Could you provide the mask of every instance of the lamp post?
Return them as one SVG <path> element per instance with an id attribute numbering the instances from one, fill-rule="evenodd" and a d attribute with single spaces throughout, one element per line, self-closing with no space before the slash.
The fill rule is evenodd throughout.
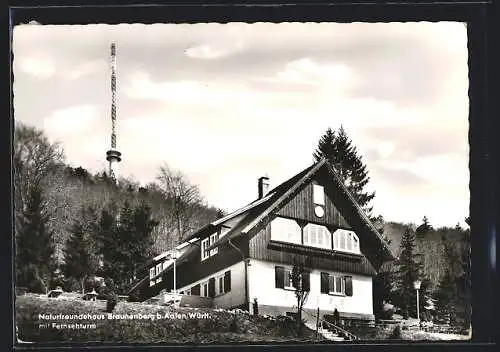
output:
<path id="1" fill-rule="evenodd" d="M 176 264 L 177 254 L 175 250 L 170 256 L 170 257 L 173 261 L 173 285 L 174 301 L 176 298 L 177 293 L 176 286 Z"/>
<path id="2" fill-rule="evenodd" d="M 417 316 L 417 320 L 420 321 L 419 314 L 419 290 L 421 285 L 421 281 L 419 280 L 415 280 L 413 283 L 414 287 L 416 290 L 416 300 Z"/>

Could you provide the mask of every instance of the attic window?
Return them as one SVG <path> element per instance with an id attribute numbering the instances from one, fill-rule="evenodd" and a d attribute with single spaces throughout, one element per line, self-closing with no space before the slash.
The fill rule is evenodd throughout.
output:
<path id="1" fill-rule="evenodd" d="M 334 244 L 334 249 L 342 251 L 356 253 L 360 253 L 359 239 L 353 231 L 346 230 L 342 229 L 339 229 L 334 232 L 333 236 Z"/>
<path id="2" fill-rule="evenodd" d="M 325 205 L 325 200 L 324 187 L 320 185 L 315 184 L 314 186 L 313 184 L 313 200 L 314 204 L 319 205 Z"/>

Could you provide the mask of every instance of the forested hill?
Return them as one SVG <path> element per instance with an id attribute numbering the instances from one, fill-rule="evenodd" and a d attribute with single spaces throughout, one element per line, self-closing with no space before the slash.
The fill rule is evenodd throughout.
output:
<path id="1" fill-rule="evenodd" d="M 386 222 L 384 225 L 384 234 L 391 240 L 390 247 L 395 255 L 399 257 L 401 250 L 401 243 L 402 235 L 407 231 L 415 232 L 415 251 L 423 265 L 423 271 L 431 284 L 431 289 L 436 289 L 436 285 L 442 278 L 449 264 L 445 255 L 444 251 L 453 252 L 455 258 L 457 263 L 468 260 L 467 255 L 470 247 L 469 234 L 469 230 L 458 226 L 434 228 L 424 219 L 423 223 L 419 225 L 394 222 Z"/>
<path id="2" fill-rule="evenodd" d="M 59 253 L 69 235 L 70 229 L 73 223 L 79 220 L 83 221 L 81 207 L 92 207 L 99 214 L 103 209 L 112 205 L 118 210 L 126 201 L 133 207 L 143 202 L 150 206 L 152 218 L 158 222 L 152 232 L 154 254 L 158 254 L 179 243 L 181 238 L 209 222 L 214 220 L 223 215 L 221 210 L 208 205 L 201 196 L 197 187 L 189 183 L 188 179 L 177 172 L 174 184 L 170 183 L 170 189 L 163 188 L 162 182 L 153 182 L 145 186 L 141 186 L 125 178 L 120 178 L 117 185 L 109 179 L 105 172 L 93 175 L 81 167 L 74 168 L 61 165 L 55 172 L 48 177 L 45 188 L 45 199 L 49 207 L 47 211 L 51 214 L 50 225 L 53 230 Z M 176 171 L 162 169 L 171 177 Z"/>
<path id="3" fill-rule="evenodd" d="M 198 187 L 190 182 L 188 178 L 181 172 L 171 168 L 166 164 L 158 166 L 158 174 L 149 184 L 142 186 L 125 178 L 120 178 L 117 185 L 103 172 L 92 174 L 83 167 L 72 167 L 68 165 L 63 149 L 59 144 L 50 142 L 42 130 L 16 122 L 13 157 L 14 171 L 15 230 L 17 238 L 23 224 L 26 229 L 38 227 L 38 232 L 46 232 L 50 234 L 50 240 L 55 246 L 55 260 L 60 263 L 63 259 L 63 250 L 75 223 L 87 228 L 95 218 L 89 220 L 84 210 L 90 207 L 93 213 L 100 215 L 104 209 L 117 213 L 126 201 L 132 208 L 142 203 L 149 208 L 151 218 L 159 223 L 152 229 L 153 253 L 159 253 L 175 245 L 185 236 L 199 227 L 223 215 L 223 211 L 207 204 Z M 29 206 L 33 207 L 33 195 L 38 192 L 41 199 L 36 210 L 40 211 L 40 219 L 26 219 Z M 26 223 L 37 220 L 37 224 Z"/>

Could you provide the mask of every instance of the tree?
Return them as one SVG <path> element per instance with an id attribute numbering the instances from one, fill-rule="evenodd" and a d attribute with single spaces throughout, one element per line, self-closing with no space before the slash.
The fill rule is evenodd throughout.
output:
<path id="1" fill-rule="evenodd" d="M 460 231 L 460 237 L 447 235 L 442 237 L 443 251 L 443 256 L 445 260 L 445 274 L 441 277 L 436 294 L 436 311 L 439 319 L 448 321 L 454 325 L 462 325 L 467 328 L 470 323 L 470 282 L 469 233 L 469 229 Z"/>
<path id="2" fill-rule="evenodd" d="M 292 269 L 291 275 L 292 285 L 295 290 L 295 294 L 297 301 L 297 314 L 296 316 L 299 335 L 301 335 L 302 331 L 302 315 L 303 307 L 306 301 L 309 294 L 310 288 L 309 272 L 303 264 L 295 264 Z"/>
<path id="3" fill-rule="evenodd" d="M 420 260 L 422 256 L 415 251 L 416 244 L 415 233 L 410 229 L 406 229 L 402 236 L 400 245 L 401 249 L 400 255 L 396 262 L 395 283 L 393 290 L 394 303 L 399 307 L 406 319 L 410 314 L 416 312 L 416 291 L 413 284 L 416 280 L 422 280 L 420 292 L 420 306 L 425 306 L 428 299 L 428 280 L 423 280 L 423 266 Z"/>
<path id="4" fill-rule="evenodd" d="M 433 228 L 431 224 L 429 222 L 427 217 L 425 215 L 422 220 L 422 224 L 417 227 L 416 230 L 416 234 L 421 237 L 422 236 L 428 233 L 433 230 Z"/>
<path id="5" fill-rule="evenodd" d="M 37 292 L 48 292 L 51 279 L 56 268 L 54 264 L 54 247 L 52 239 L 53 233 L 47 229 L 47 216 L 44 212 L 44 202 L 41 189 L 35 186 L 30 188 L 25 209 L 18 217 L 19 230 L 16 240 L 16 285 L 24 286 L 31 290 Z"/>
<path id="6" fill-rule="evenodd" d="M 152 235 L 153 231 L 160 222 L 155 219 L 153 219 L 151 209 L 147 203 L 142 202 L 137 206 L 136 206 L 133 212 L 133 223 L 134 231 L 130 240 L 131 253 L 130 260 L 132 264 L 132 272 L 131 283 L 139 274 L 138 269 L 145 265 L 152 254 L 154 243 Z"/>
<path id="7" fill-rule="evenodd" d="M 95 274 L 98 268 L 97 247 L 95 241 L 97 230 L 95 221 L 91 223 L 84 221 L 88 217 L 96 219 L 95 211 L 92 207 L 82 208 L 82 213 L 81 218 L 76 219 L 71 229 L 71 234 L 67 241 L 64 251 L 64 260 L 63 271 L 67 279 L 80 283 L 83 294 L 85 290 L 85 281 Z"/>
<path id="8" fill-rule="evenodd" d="M 33 189 L 38 188 L 42 188 L 42 183 L 45 177 L 59 165 L 64 161 L 64 154 L 62 149 L 58 143 L 50 143 L 42 131 L 35 128 L 18 122 L 15 127 L 14 136 L 13 166 L 14 170 L 14 200 L 15 210 L 18 215 L 28 207 L 28 199 Z M 19 224 L 16 221 L 16 230 Z"/>
<path id="9" fill-rule="evenodd" d="M 384 312 L 383 308 L 385 303 L 393 303 L 392 293 L 394 276 L 394 272 L 393 263 L 389 262 L 384 263 L 377 273 L 373 280 L 373 304 L 374 312 L 375 316 L 379 317 L 383 319 L 389 319 L 384 316 Z"/>
<path id="10" fill-rule="evenodd" d="M 157 180 L 164 196 L 165 200 L 171 207 L 177 235 L 177 242 L 179 242 L 192 230 L 194 230 L 191 219 L 196 216 L 200 206 L 203 204 L 203 199 L 197 186 L 190 183 L 186 175 L 179 171 L 171 169 L 166 163 L 160 170 Z"/>
<path id="11" fill-rule="evenodd" d="M 151 210 L 144 202 L 133 209 L 128 202 L 124 202 L 119 212 L 119 220 L 107 209 L 102 212 L 99 227 L 99 235 L 102 245 L 101 250 L 103 261 L 103 275 L 107 278 L 113 281 L 118 291 L 126 291 L 130 284 L 138 274 L 138 270 L 145 264 L 152 254 L 153 243 L 151 235 L 158 222 L 151 217 Z"/>
<path id="12" fill-rule="evenodd" d="M 361 206 L 368 216 L 371 216 L 372 208 L 369 204 L 375 196 L 375 192 L 367 192 L 365 189 L 370 179 L 365 165 L 362 160 L 362 158 L 358 153 L 357 149 L 352 143 L 342 125 L 336 133 L 329 128 L 320 139 L 316 150 L 312 157 L 317 161 L 324 157 L 333 164 L 338 174 L 359 205 Z"/>

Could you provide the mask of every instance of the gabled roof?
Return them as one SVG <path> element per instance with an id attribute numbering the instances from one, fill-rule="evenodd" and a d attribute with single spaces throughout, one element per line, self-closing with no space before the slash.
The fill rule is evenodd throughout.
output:
<path id="1" fill-rule="evenodd" d="M 223 235 L 213 244 L 207 248 L 209 250 L 225 244 L 238 236 L 251 235 L 289 200 L 302 189 L 313 176 L 321 170 L 326 170 L 331 177 L 333 187 L 343 199 L 335 199 L 335 204 L 343 214 L 350 214 L 346 219 L 353 227 L 356 232 L 363 232 L 368 238 L 370 243 L 381 248 L 382 262 L 396 259 L 390 248 L 346 187 L 330 162 L 323 158 L 269 191 L 263 198 L 258 199 L 220 219 L 214 221 L 202 227 L 186 237 L 185 242 L 176 248 L 188 246 L 184 251 L 180 251 L 177 261 L 179 265 L 191 259 L 199 245 L 199 240 L 216 231 L 226 223 L 238 217 L 242 218 L 231 226 L 230 230 Z M 157 261 L 163 258 L 172 251 L 168 251 L 156 257 Z M 149 277 L 145 277 L 130 290 L 132 291 Z M 352 224 L 361 224 L 364 226 L 356 228 Z M 162 273 L 171 270 L 169 265 Z M 369 258 L 370 262 L 377 258 Z"/>
<path id="2" fill-rule="evenodd" d="M 241 235 L 247 235 L 253 231 L 256 227 L 277 211 L 291 198 L 320 170 L 325 168 L 331 176 L 333 187 L 340 191 L 339 193 L 344 199 L 340 207 L 341 213 L 344 209 L 352 216 L 347 222 L 363 223 L 365 228 L 364 232 L 373 239 L 373 242 L 382 247 L 382 251 L 383 261 L 388 261 L 396 258 L 387 244 L 346 187 L 342 180 L 333 167 L 324 157 L 322 159 L 293 177 L 271 190 L 267 196 L 262 201 L 246 210 L 247 215 L 234 226 L 222 237 L 207 249 L 211 249 L 224 244 Z"/>

